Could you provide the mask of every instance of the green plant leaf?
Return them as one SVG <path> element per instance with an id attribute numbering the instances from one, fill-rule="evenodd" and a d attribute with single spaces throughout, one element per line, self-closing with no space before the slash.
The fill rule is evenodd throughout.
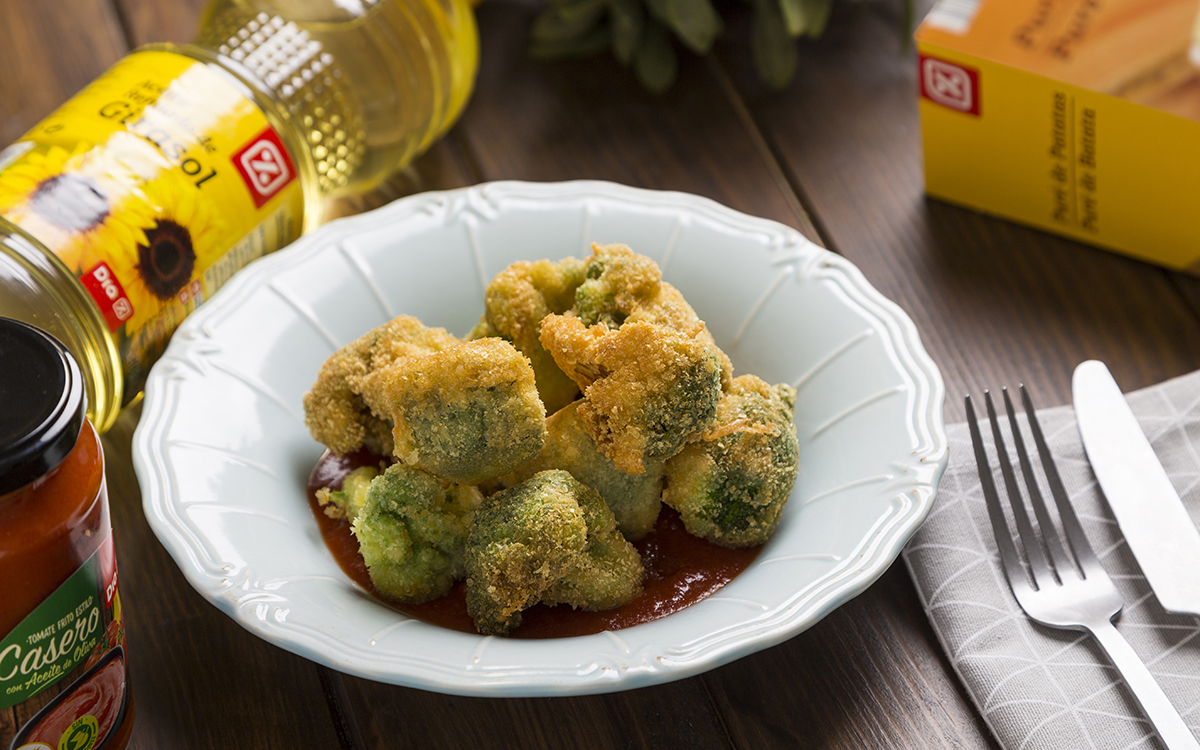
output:
<path id="1" fill-rule="evenodd" d="M 650 13 L 675 32 L 683 43 L 699 54 L 707 54 L 715 38 L 723 31 L 723 22 L 709 0 L 645 0 Z"/>
<path id="2" fill-rule="evenodd" d="M 788 35 L 794 37 L 801 35 L 807 27 L 808 22 L 806 4 L 804 0 L 779 0 L 779 7 Z"/>
<path id="3" fill-rule="evenodd" d="M 574 38 L 542 41 L 532 38 L 527 52 L 533 59 L 546 60 L 577 57 L 588 57 L 601 53 L 610 47 L 611 43 L 609 28 L 602 26 L 598 26 Z"/>
<path id="4" fill-rule="evenodd" d="M 805 33 L 809 38 L 814 39 L 819 38 L 823 33 L 828 23 L 832 7 L 832 0 L 805 0 L 811 9 L 808 15 L 808 23 Z"/>
<path id="5" fill-rule="evenodd" d="M 795 38 L 805 35 L 811 38 L 817 38 L 822 34 L 827 24 L 831 12 L 832 0 L 778 0 L 779 9 L 789 36 Z"/>
<path id="6" fill-rule="evenodd" d="M 756 7 L 752 20 L 751 38 L 753 58 L 760 77 L 766 84 L 776 89 L 782 89 L 791 81 L 798 64 L 798 55 L 795 41 L 789 36 L 781 14 L 777 6 L 770 2 L 760 2 Z"/>
<path id="7" fill-rule="evenodd" d="M 669 19 L 671 12 L 668 4 L 670 0 L 644 0 L 645 4 L 651 15 L 664 23 L 669 23 Z"/>
<path id="8" fill-rule="evenodd" d="M 573 0 L 569 2 L 552 4 L 546 8 L 535 18 L 531 30 L 531 38 L 536 43 L 560 42 L 580 37 L 596 26 L 606 6 L 606 0 Z"/>
<path id="9" fill-rule="evenodd" d="M 644 87 L 655 93 L 662 93 L 671 87 L 677 75 L 678 65 L 676 54 L 664 29 L 660 24 L 648 18 L 634 62 L 634 70 L 637 77 Z"/>
<path id="10" fill-rule="evenodd" d="M 639 47 L 645 15 L 641 0 L 609 0 L 613 55 L 623 64 L 630 64 Z"/>

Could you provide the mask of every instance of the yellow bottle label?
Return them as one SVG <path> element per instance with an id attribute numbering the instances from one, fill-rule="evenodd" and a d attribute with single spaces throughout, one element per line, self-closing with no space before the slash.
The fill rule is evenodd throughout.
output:
<path id="1" fill-rule="evenodd" d="M 0 154 L 0 214 L 46 245 L 80 280 L 102 312 L 123 356 L 126 379 L 126 401 L 138 392 L 150 366 L 184 317 L 247 263 L 298 238 L 303 224 L 303 198 L 293 159 L 259 107 L 218 68 L 169 51 L 147 50 L 130 54 Z"/>

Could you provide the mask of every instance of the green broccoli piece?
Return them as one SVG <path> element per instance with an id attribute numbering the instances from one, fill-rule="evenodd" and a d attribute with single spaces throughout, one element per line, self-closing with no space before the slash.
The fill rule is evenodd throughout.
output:
<path id="1" fill-rule="evenodd" d="M 545 411 L 536 389 L 535 378 L 528 359 L 507 342 L 497 338 L 485 338 L 463 343 L 429 355 L 400 358 L 362 379 L 362 397 L 375 413 L 387 415 L 393 423 L 393 454 L 404 463 L 457 483 L 476 484 L 508 473 L 538 454 L 545 440 Z"/>
<path id="2" fill-rule="evenodd" d="M 618 328 L 634 310 L 652 303 L 661 291 L 661 271 L 655 262 L 648 257 L 636 254 L 626 246 L 617 244 L 609 245 L 596 244 L 584 270 L 585 280 L 575 292 L 575 310 L 586 326 L 602 323 L 611 328 Z"/>
<path id="3" fill-rule="evenodd" d="M 733 379 L 730 391 L 721 398 L 716 424 L 666 463 L 663 502 L 678 511 L 689 533 L 727 547 L 745 547 L 763 544 L 775 530 L 798 475 L 799 448 L 793 421 L 795 390 L 785 384 L 771 386 L 751 374 Z"/>
<path id="4" fill-rule="evenodd" d="M 660 510 L 664 461 L 655 459 L 644 459 L 645 470 L 642 474 L 632 475 L 620 471 L 610 459 L 599 451 L 595 443 L 585 430 L 575 405 L 571 404 L 552 415 L 546 420 L 547 440 L 540 455 L 501 480 L 504 486 L 513 486 L 542 471 L 555 468 L 566 470 L 576 479 L 599 493 L 614 515 L 619 529 L 626 540 L 637 541 L 652 530 Z"/>
<path id="5" fill-rule="evenodd" d="M 576 488 L 576 499 L 584 515 L 588 537 L 587 544 L 575 567 L 550 586 L 541 598 L 541 603 L 550 605 L 566 604 L 576 608 L 592 611 L 612 609 L 629 602 L 641 592 L 644 568 L 638 552 L 619 531 L 614 515 L 599 494 L 580 482 Z"/>
<path id="6" fill-rule="evenodd" d="M 561 371 L 539 340 L 540 322 L 549 314 L 566 312 L 574 304 L 576 288 L 583 282 L 584 262 L 571 256 L 558 261 L 540 260 L 532 262 L 520 261 L 509 266 L 492 280 L 486 289 L 484 318 L 468 337 L 499 336 L 510 342 L 530 360 L 535 376 L 538 391 L 548 413 L 553 413 L 579 396 L 578 386 Z"/>
<path id="7" fill-rule="evenodd" d="M 680 291 L 662 279 L 661 269 L 651 258 L 636 253 L 626 245 L 617 243 L 606 245 L 594 243 L 592 256 L 588 259 L 584 268 L 585 279 L 575 292 L 574 312 L 586 326 L 602 324 L 609 328 L 619 328 L 629 322 L 641 322 L 664 326 L 689 333 L 703 323 Z M 721 387 L 728 387 L 732 377 L 732 363 L 716 344 L 710 332 L 705 327 L 696 337 L 711 348 L 721 362 Z"/>
<path id="8" fill-rule="evenodd" d="M 608 609 L 626 603 L 640 593 L 643 570 L 638 552 L 617 532 L 615 518 L 599 495 L 560 469 L 541 472 L 525 482 L 486 498 L 477 515 L 466 544 L 467 609 L 482 634 L 504 635 L 520 624 L 522 611 L 536 603 L 565 604 L 584 609 Z"/>
<path id="9" fill-rule="evenodd" d="M 646 471 L 646 459 L 666 459 L 675 454 L 692 434 L 706 429 L 714 419 L 721 394 L 722 368 L 718 350 L 706 344 L 702 322 L 684 332 L 667 326 L 632 320 L 613 331 L 600 323 L 587 328 L 577 316 L 550 315 L 542 322 L 541 339 L 562 369 L 582 387 L 585 398 L 576 406 L 584 429 L 619 470 L 633 475 Z"/>
<path id="10" fill-rule="evenodd" d="M 352 524 L 366 502 L 366 495 L 371 482 L 380 472 L 372 466 L 362 466 L 352 471 L 343 478 L 341 490 L 332 490 L 326 487 L 316 491 L 316 499 L 326 515 L 332 518 L 345 518 Z"/>
<path id="11" fill-rule="evenodd" d="M 464 546 L 473 519 L 483 497 L 477 488 L 455 484 L 402 464 L 394 464 L 370 482 L 363 507 L 357 512 L 352 528 L 372 582 L 381 595 L 401 602 L 420 603 L 445 595 L 464 572 Z"/>
<path id="12" fill-rule="evenodd" d="M 459 340 L 440 328 L 428 328 L 413 316 L 402 315 L 369 331 L 354 341 L 338 349 L 321 367 L 317 380 L 303 399 L 306 426 L 313 437 L 340 457 L 365 447 L 382 456 L 392 452 L 392 423 L 388 417 L 372 411 L 362 396 L 362 383 L 365 378 L 399 358 L 428 354 L 459 344 Z"/>

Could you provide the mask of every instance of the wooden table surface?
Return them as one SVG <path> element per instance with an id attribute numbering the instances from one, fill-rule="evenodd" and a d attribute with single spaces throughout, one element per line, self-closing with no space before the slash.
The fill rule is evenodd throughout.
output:
<path id="1" fill-rule="evenodd" d="M 488 0 L 478 9 L 483 57 L 476 92 L 459 125 L 385 191 L 351 208 L 362 208 L 415 190 L 449 188 L 497 179 L 554 180 L 597 178 L 648 188 L 688 191 L 792 226 L 858 265 L 871 283 L 910 314 L 947 384 L 946 422 L 963 420 L 962 394 L 1026 382 L 1044 407 L 1068 402 L 1071 370 L 1085 358 L 1102 358 L 1127 390 L 1200 368 L 1200 284 L 1198 280 L 924 198 L 913 50 L 901 44 L 899 1 L 838 2 L 827 34 L 802 48 L 799 74 L 787 91 L 770 93 L 755 81 L 744 44 L 724 40 L 707 59 L 683 53 L 677 86 L 661 98 L 641 91 L 627 71 L 608 58 L 542 65 L 523 54 L 532 11 L 527 3 Z M 104 438 L 136 703 L 135 748 L 631 748 L 980 748 L 997 746 L 948 665 L 902 563 L 896 563 L 868 590 L 792 640 L 697 677 L 656 687 L 593 697 L 530 699 L 461 698 L 380 684 L 337 673 L 268 644 L 237 625 L 193 591 L 145 523 L 129 445 L 140 413 L 134 406 Z M 0 15 L 0 142 L 9 143 L 133 47 L 151 41 L 186 41 L 193 35 L 203 0 L 2 0 Z M 745 22 L 735 20 L 726 37 L 745 39 Z"/>

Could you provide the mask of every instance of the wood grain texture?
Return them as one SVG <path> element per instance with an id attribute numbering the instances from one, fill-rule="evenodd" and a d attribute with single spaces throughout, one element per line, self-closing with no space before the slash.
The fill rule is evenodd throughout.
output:
<path id="1" fill-rule="evenodd" d="M 1106 360 L 1125 389 L 1138 388 L 1200 368 L 1200 321 L 1179 290 L 1180 274 L 927 198 L 923 194 L 922 144 L 916 102 L 915 51 L 900 46 L 899 2 L 879 2 L 849 7 L 840 3 L 823 39 L 801 47 L 800 74 L 785 93 L 769 93 L 757 84 L 746 57 L 724 46 L 720 58 L 830 247 L 857 264 L 874 286 L 909 312 L 921 333 L 923 343 L 942 370 L 947 386 L 947 420 L 963 420 L 962 394 L 1025 381 L 1042 406 L 1068 403 L 1071 371 L 1078 362 L 1090 358 Z"/>
<path id="2" fill-rule="evenodd" d="M 497 699 L 445 696 L 412 689 L 387 686 L 347 677 L 347 687 L 368 748 L 394 748 L 400 731 L 407 746 L 441 750 L 460 750 L 464 748 L 494 748 L 498 750 L 527 750 L 531 748 L 584 748 L 591 750 L 686 748 L 693 750 L 726 750 L 734 748 L 699 679 L 619 693 L 585 697 Z"/>
<path id="3" fill-rule="evenodd" d="M 0 78 L 0 142 L 7 146 L 122 56 L 126 50 L 118 16 L 107 3 L 94 0 L 58 0 L 52 3 L 14 1 L 0 2 L 0 69 L 5 73 Z"/>
<path id="4" fill-rule="evenodd" d="M 937 645 L 906 572 L 897 563 L 864 594 L 844 605 L 814 627 L 774 649 L 740 660 L 705 676 L 738 748 L 816 747 L 855 750 L 862 748 L 972 748 L 997 747 L 965 696 Z"/>
<path id="5" fill-rule="evenodd" d="M 682 56 L 678 84 L 666 96 L 653 96 L 640 88 L 630 72 L 608 57 L 541 63 L 530 60 L 525 53 L 527 30 L 534 14 L 527 4 L 490 0 L 477 9 L 482 38 L 482 57 L 476 93 L 458 129 L 463 143 L 478 165 L 482 179 L 563 180 L 583 178 L 609 180 L 644 188 L 685 191 L 708 197 L 736 209 L 811 232 L 809 220 L 787 186 L 774 180 L 777 167 L 747 132 L 736 108 L 724 97 L 720 85 L 699 57 Z"/>
<path id="6" fill-rule="evenodd" d="M 356 213 L 421 190 L 453 188 L 488 180 L 606 179 L 641 187 L 687 191 L 797 228 L 858 264 L 871 282 L 910 314 L 948 383 L 947 420 L 962 419 L 961 394 L 1025 381 L 1043 406 L 1068 402 L 1071 369 L 1083 358 L 1104 358 L 1125 388 L 1139 387 L 1200 367 L 1200 281 L 923 197 L 913 53 L 901 46 L 897 2 L 840 3 L 824 39 L 802 45 L 799 76 L 785 92 L 767 92 L 755 80 L 744 45 L 745 16 L 735 17 L 715 57 L 705 60 L 682 52 L 679 82 L 667 96 L 650 96 L 611 58 L 536 64 L 525 56 L 526 33 L 534 10 L 522 0 L 488 0 L 479 9 L 483 56 L 477 91 L 459 125 L 427 154 L 371 195 L 338 203 L 333 215 Z M 192 590 L 144 520 L 129 452 L 136 406 L 104 437 L 138 714 L 134 748 L 584 747 L 589 748 L 995 748 L 941 651 L 906 572 L 897 564 L 868 590 L 795 638 L 695 678 L 628 692 L 576 698 L 486 699 L 445 696 L 343 676 L 283 651 L 244 631 Z M 0 138 L 11 141 L 135 45 L 192 38 L 204 0 L 8 0 L 0 4 L 0 62 L 9 73 L 0 85 Z"/>
<path id="7" fill-rule="evenodd" d="M 122 21 L 129 45 L 133 47 L 155 42 L 185 43 L 192 40 L 196 34 L 201 14 L 208 0 L 172 0 L 166 3 L 159 0 L 115 0 L 114 4 Z"/>

